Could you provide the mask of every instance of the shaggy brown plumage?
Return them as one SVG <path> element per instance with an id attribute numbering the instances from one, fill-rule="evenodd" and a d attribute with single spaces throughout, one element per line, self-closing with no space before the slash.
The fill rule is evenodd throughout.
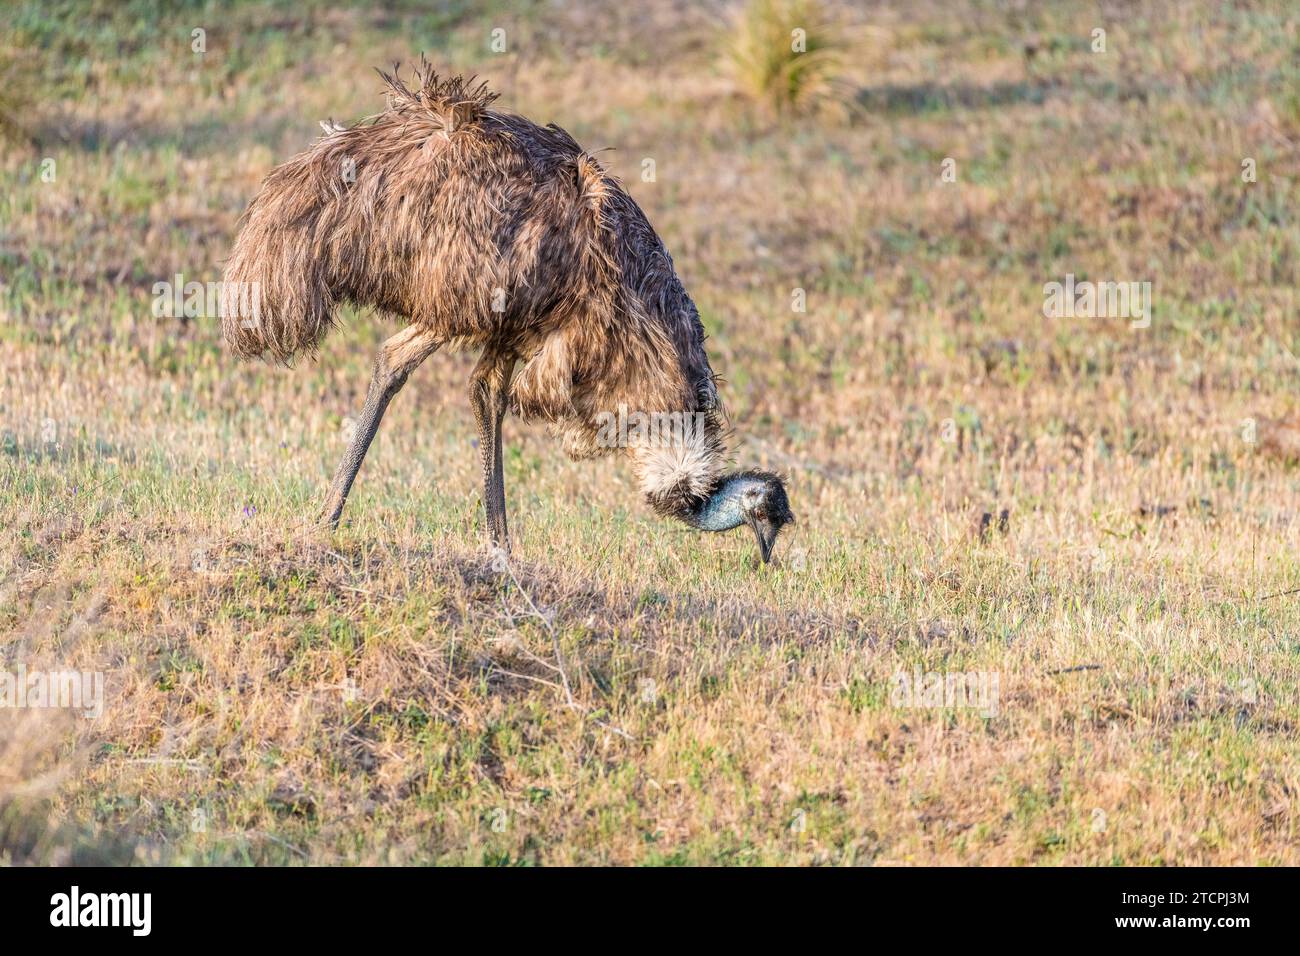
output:
<path id="1" fill-rule="evenodd" d="M 719 484 L 725 454 L 721 413 L 698 312 L 679 280 L 668 252 L 636 203 L 564 130 L 491 108 L 497 95 L 460 77 L 444 79 L 422 62 L 412 86 L 395 70 L 382 75 L 390 102 L 383 114 L 349 128 L 329 124 L 319 142 L 271 172 L 244 214 L 225 272 L 226 283 L 257 283 L 261 310 L 255 322 L 235 314 L 223 317 L 224 336 L 237 355 L 287 362 L 298 353 L 312 353 L 333 325 L 339 303 L 374 307 L 408 324 L 381 351 L 355 443 L 336 477 L 325 515 L 335 521 L 384 408 L 413 368 L 437 347 L 479 347 L 485 351 L 470 388 L 484 446 L 488 514 L 493 537 L 505 545 L 504 494 L 500 487 L 500 419 L 508 403 L 524 420 L 544 421 L 563 437 L 568 453 L 579 458 L 615 451 L 596 437 L 600 415 L 624 408 L 636 411 L 697 413 L 703 426 L 689 441 L 670 447 L 628 447 L 649 502 L 660 512 L 686 519 Z"/>

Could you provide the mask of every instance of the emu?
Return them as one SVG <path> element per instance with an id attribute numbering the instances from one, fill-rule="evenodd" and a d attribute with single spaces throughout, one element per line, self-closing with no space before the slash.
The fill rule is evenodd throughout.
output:
<path id="1" fill-rule="evenodd" d="M 481 348 L 468 388 L 480 441 L 487 531 L 494 546 L 509 550 L 502 462 L 501 424 L 508 408 L 523 420 L 545 423 L 574 459 L 623 452 L 629 457 L 646 500 L 655 512 L 707 532 L 750 526 L 765 564 L 779 533 L 793 519 L 782 477 L 756 469 L 726 473 L 725 422 L 698 312 L 675 272 L 672 259 L 640 208 L 614 178 L 564 130 L 491 108 L 498 94 L 460 76 L 443 79 L 422 59 L 409 86 L 400 71 L 381 72 L 389 103 L 383 113 L 347 128 L 330 121 L 320 141 L 270 172 L 244 213 L 224 272 L 225 288 L 257 288 L 260 306 L 255 321 L 223 308 L 223 334 L 232 351 L 242 358 L 261 357 L 287 365 L 298 354 L 314 356 L 341 303 L 371 308 L 405 325 L 379 348 L 364 405 L 321 511 L 320 520 L 336 527 L 354 480 L 388 405 L 415 369 L 438 348 Z M 645 415 L 682 414 L 698 425 L 678 433 L 610 440 L 608 420 L 629 410 Z"/>

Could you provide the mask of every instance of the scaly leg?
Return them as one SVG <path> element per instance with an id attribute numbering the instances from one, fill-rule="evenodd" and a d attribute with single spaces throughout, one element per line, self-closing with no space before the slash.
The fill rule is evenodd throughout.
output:
<path id="1" fill-rule="evenodd" d="M 489 348 L 483 355 L 471 376 L 470 395 L 478 430 L 484 478 L 484 501 L 488 530 L 492 544 L 508 552 L 509 546 L 503 474 L 501 432 L 503 418 L 507 407 L 510 384 L 515 362 L 514 358 L 493 351 Z"/>
<path id="2" fill-rule="evenodd" d="M 431 333 L 416 326 L 409 326 L 384 342 L 378 353 L 364 406 L 356 423 L 356 429 L 333 480 L 328 496 L 319 518 L 336 528 L 350 490 L 388 404 L 405 383 L 409 374 L 437 349 L 439 342 Z"/>

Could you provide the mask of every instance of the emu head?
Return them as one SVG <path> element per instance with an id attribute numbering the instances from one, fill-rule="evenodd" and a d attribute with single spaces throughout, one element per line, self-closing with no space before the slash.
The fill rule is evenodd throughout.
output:
<path id="1" fill-rule="evenodd" d="M 783 480 L 779 475 L 763 471 L 749 470 L 722 476 L 713 492 L 702 505 L 694 523 L 702 530 L 721 531 L 747 524 L 754 533 L 762 562 L 769 563 L 777 536 L 785 525 L 794 521 Z"/>

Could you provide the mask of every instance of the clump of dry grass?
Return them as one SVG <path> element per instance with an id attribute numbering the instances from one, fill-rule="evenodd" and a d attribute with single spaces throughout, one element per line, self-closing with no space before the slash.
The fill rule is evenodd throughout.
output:
<path id="1" fill-rule="evenodd" d="M 767 109 L 782 116 L 815 113 L 846 115 L 852 107 L 852 89 L 843 75 L 848 63 L 849 45 L 844 38 L 843 26 L 819 0 L 749 0 L 730 24 L 725 54 L 737 89 Z"/>
<path id="2" fill-rule="evenodd" d="M 0 43 L 0 143 L 26 143 L 32 140 L 30 122 L 25 118 L 32 115 L 33 97 L 36 91 L 30 58 L 23 56 L 20 50 L 7 43 Z"/>
<path id="3" fill-rule="evenodd" d="M 62 712 L 0 709 L 0 864 L 62 863 L 68 861 L 74 843 L 51 811 L 50 800 L 58 786 L 66 782 L 78 762 L 67 759 L 65 741 L 70 721 L 67 714 Z"/>
<path id="4" fill-rule="evenodd" d="M 1300 462 L 1300 421 L 1294 417 L 1287 419 L 1272 419 L 1261 416 L 1256 422 L 1258 446 L 1261 452 L 1289 463 Z"/>
<path id="5" fill-rule="evenodd" d="M 19 147 L 40 146 L 55 114 L 61 111 L 62 102 L 58 90 L 57 76 L 66 65 L 64 60 L 46 50 L 23 28 L 0 30 L 0 146 Z"/>

